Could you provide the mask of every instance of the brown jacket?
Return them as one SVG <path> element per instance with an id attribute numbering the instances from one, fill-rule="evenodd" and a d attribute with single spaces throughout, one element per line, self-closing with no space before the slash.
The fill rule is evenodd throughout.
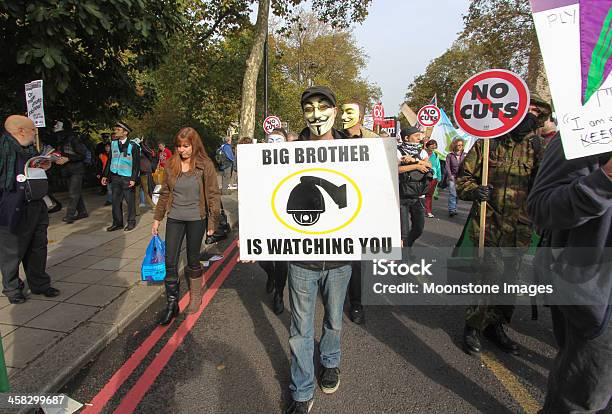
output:
<path id="1" fill-rule="evenodd" d="M 200 215 L 202 219 L 208 218 L 208 230 L 216 230 L 218 225 L 220 210 L 220 193 L 216 169 L 210 159 L 205 159 L 196 161 L 196 174 L 201 177 L 200 188 Z M 165 179 L 160 192 L 160 196 L 154 214 L 154 219 L 161 221 L 170 210 L 173 202 L 173 191 L 177 178 L 168 172 L 165 175 Z"/>

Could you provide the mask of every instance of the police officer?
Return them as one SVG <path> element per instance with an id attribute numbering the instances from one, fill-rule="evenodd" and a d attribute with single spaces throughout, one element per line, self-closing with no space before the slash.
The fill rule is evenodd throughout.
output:
<path id="1" fill-rule="evenodd" d="M 474 201 L 459 243 L 459 248 L 467 244 L 478 246 L 480 215 L 480 202 L 487 201 L 485 235 L 485 259 L 480 267 L 480 276 L 490 282 L 491 278 L 500 277 L 505 281 L 512 283 L 519 273 L 522 255 L 531 244 L 533 229 L 526 210 L 528 193 L 543 154 L 544 146 L 542 139 L 535 134 L 536 129 L 541 127 L 551 114 L 551 106 L 537 95 L 532 94 L 528 114 L 515 129 L 505 135 L 491 141 L 488 176 L 489 186 L 481 186 L 482 174 L 483 145 L 481 140 L 476 143 L 468 153 L 460 167 L 456 182 L 459 199 Z M 510 297 L 503 303 L 492 303 L 495 298 L 491 296 L 478 305 L 469 306 L 466 313 L 463 341 L 465 351 L 472 355 L 482 351 L 479 336 L 481 332 L 502 350 L 514 354 L 518 353 L 518 345 L 506 335 L 503 325 L 510 322 L 514 309 Z"/>
<path id="2" fill-rule="evenodd" d="M 127 224 L 124 229 L 127 233 L 135 228 L 136 223 L 135 198 L 135 186 L 139 176 L 140 164 L 140 150 L 139 146 L 128 138 L 131 129 L 125 122 L 117 122 L 114 131 L 115 139 L 111 143 L 111 149 L 110 156 L 103 174 L 102 185 L 108 185 L 109 178 L 112 192 L 112 208 L 113 222 L 111 226 L 107 228 L 107 231 L 115 231 L 123 228 L 123 210 L 122 203 L 125 198 L 128 207 Z"/>

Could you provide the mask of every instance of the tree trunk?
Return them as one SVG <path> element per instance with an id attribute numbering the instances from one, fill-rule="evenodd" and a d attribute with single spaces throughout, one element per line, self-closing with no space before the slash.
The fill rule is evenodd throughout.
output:
<path id="1" fill-rule="evenodd" d="M 255 35 L 251 52 L 247 62 L 245 73 L 243 81 L 240 120 L 240 136 L 254 138 L 256 108 L 257 96 L 257 83 L 258 75 L 262 61 L 264 44 L 267 36 L 268 20 L 270 5 L 270 0 L 259 0 L 258 13 L 255 28 Z"/>

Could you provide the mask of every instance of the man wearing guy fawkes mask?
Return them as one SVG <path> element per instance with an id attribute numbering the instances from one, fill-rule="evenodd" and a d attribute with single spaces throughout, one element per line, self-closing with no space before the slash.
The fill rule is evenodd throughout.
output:
<path id="1" fill-rule="evenodd" d="M 291 355 L 291 377 L 290 388 L 292 399 L 286 411 L 289 414 L 308 413 L 312 407 L 315 388 L 313 359 L 314 355 L 314 318 L 318 294 L 321 290 L 325 312 L 325 319 L 323 325 L 323 334 L 320 341 L 320 362 L 322 366 L 319 385 L 324 393 L 329 394 L 334 393 L 339 387 L 340 341 L 344 301 L 351 273 L 351 262 L 311 262 L 290 262 L 288 283 L 290 300 L 292 310 L 289 342 Z M 337 113 L 336 96 L 329 88 L 322 86 L 315 86 L 304 91 L 301 98 L 301 106 L 307 126 L 300 134 L 299 141 L 341 139 L 346 136 L 332 127 Z"/>
<path id="2" fill-rule="evenodd" d="M 362 122 L 365 114 L 362 105 L 356 102 L 349 102 L 341 106 L 342 112 L 342 118 L 343 132 L 350 138 L 374 138 L 379 137 L 375 132 L 363 127 Z"/>
<path id="3" fill-rule="evenodd" d="M 527 213 L 527 198 L 543 155 L 544 142 L 535 132 L 551 116 L 551 105 L 535 94 L 532 94 L 528 113 L 518 126 L 507 134 L 490 141 L 490 149 L 488 178 L 489 186 L 482 186 L 482 164 L 483 140 L 479 140 L 468 153 L 460 167 L 456 181 L 458 198 L 473 202 L 472 208 L 457 246 L 459 250 L 468 246 L 478 246 L 480 214 L 480 203 L 486 200 L 485 260 L 479 268 L 481 281 L 492 281 L 487 279 L 498 277 L 495 281 L 513 283 L 520 271 L 522 256 L 530 245 L 533 231 L 531 222 Z M 515 307 L 510 304 L 498 305 L 490 303 L 493 298 L 488 298 L 481 303 L 467 308 L 463 338 L 464 350 L 471 355 L 481 352 L 480 332 L 505 352 L 517 354 L 519 349 L 517 344 L 506 335 L 503 325 L 509 324 Z M 501 248 L 506 248 L 502 256 Z"/>
<path id="4" fill-rule="evenodd" d="M 379 136 L 373 131 L 366 128 L 362 125 L 364 114 L 363 105 L 356 101 L 350 101 L 341 106 L 342 112 L 341 120 L 342 118 L 343 133 L 349 138 L 378 138 Z M 357 324 L 363 324 L 365 321 L 365 313 L 361 301 L 361 262 L 355 261 L 352 265 L 352 273 L 349 285 L 349 299 L 350 305 L 349 316 L 352 321 Z"/>

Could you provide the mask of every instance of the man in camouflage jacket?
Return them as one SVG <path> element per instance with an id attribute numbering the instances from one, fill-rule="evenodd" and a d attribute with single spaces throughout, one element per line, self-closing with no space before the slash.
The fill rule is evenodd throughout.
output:
<path id="1" fill-rule="evenodd" d="M 457 194 L 460 199 L 474 202 L 459 243 L 457 247 L 478 246 L 480 223 L 480 202 L 487 201 L 485 232 L 485 258 L 479 265 L 480 280 L 495 284 L 512 283 L 519 273 L 523 253 L 527 251 L 532 239 L 532 226 L 527 213 L 527 197 L 543 154 L 544 146 L 542 139 L 535 132 L 551 115 L 551 106 L 536 95 L 531 98 L 529 112 L 523 121 L 511 132 L 491 141 L 487 186 L 481 186 L 482 180 L 483 141 L 479 140 L 470 151 L 461 165 L 457 179 Z M 501 297 L 490 297 L 467 309 L 463 341 L 466 351 L 471 354 L 479 353 L 481 349 L 479 335 L 480 331 L 505 352 L 518 353 L 518 345 L 506 335 L 502 324 L 510 322 L 514 307 L 511 299 L 499 300 Z"/>

